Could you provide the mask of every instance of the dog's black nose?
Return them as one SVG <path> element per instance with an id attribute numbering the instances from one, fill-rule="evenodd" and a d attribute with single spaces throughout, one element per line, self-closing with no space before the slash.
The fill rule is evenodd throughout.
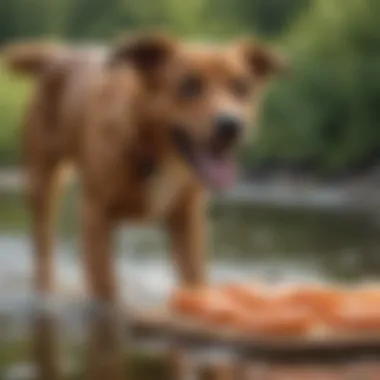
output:
<path id="1" fill-rule="evenodd" d="M 216 137 L 221 140 L 228 141 L 237 139 L 241 133 L 243 128 L 243 124 L 240 118 L 234 115 L 230 115 L 226 114 L 227 115 L 221 115 L 217 117 L 216 122 Z"/>

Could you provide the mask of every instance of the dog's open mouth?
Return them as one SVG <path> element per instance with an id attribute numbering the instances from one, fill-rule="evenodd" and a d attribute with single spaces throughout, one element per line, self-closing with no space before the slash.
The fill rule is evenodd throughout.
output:
<path id="1" fill-rule="evenodd" d="M 193 167 L 197 174 L 204 183 L 211 188 L 216 190 L 228 188 L 235 183 L 237 175 L 237 166 L 235 157 L 229 150 L 222 146 L 217 144 L 210 144 L 210 146 L 201 148 L 196 146 L 185 132 L 179 128 L 172 130 L 172 135 L 176 145 L 180 153 L 189 164 Z"/>

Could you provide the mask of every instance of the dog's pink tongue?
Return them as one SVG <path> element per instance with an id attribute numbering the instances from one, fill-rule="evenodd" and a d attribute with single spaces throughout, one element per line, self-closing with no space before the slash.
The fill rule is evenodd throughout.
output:
<path id="1" fill-rule="evenodd" d="M 201 155 L 199 158 L 200 169 L 203 175 L 204 179 L 212 188 L 217 189 L 224 189 L 229 187 L 235 183 L 236 179 L 236 174 L 237 170 L 235 161 L 230 157 L 214 157 L 210 155 Z"/>

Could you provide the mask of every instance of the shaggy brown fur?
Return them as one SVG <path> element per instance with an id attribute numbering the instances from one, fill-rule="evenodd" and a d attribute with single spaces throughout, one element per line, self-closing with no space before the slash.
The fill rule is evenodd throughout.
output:
<path id="1" fill-rule="evenodd" d="M 29 197 L 32 212 L 36 278 L 38 290 L 44 293 L 54 291 L 54 279 L 52 265 L 52 204 L 59 188 L 63 165 L 73 162 L 78 172 L 82 187 L 82 218 L 83 256 L 88 287 L 94 298 L 113 301 L 117 295 L 112 256 L 112 231 L 121 220 L 148 221 L 160 218 L 167 228 L 172 246 L 174 264 L 178 267 L 180 282 L 191 286 L 203 284 L 206 280 L 205 257 L 205 219 L 206 189 L 219 187 L 231 181 L 235 149 L 254 123 L 258 103 L 263 90 L 271 75 L 284 68 L 283 61 L 265 48 L 249 42 L 240 42 L 225 46 L 201 46 L 184 43 L 165 35 L 147 35 L 125 39 L 108 51 L 100 52 L 90 49 L 38 44 L 20 44 L 9 48 L 6 59 L 11 70 L 37 77 L 38 83 L 25 119 L 24 135 Z"/>

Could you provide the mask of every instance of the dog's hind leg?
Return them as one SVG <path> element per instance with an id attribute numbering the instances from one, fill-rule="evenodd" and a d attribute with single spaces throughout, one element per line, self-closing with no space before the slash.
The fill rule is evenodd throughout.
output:
<path id="1" fill-rule="evenodd" d="M 34 335 L 33 346 L 39 380 L 55 380 L 60 378 L 58 347 L 58 331 L 51 309 L 50 296 L 55 292 L 55 285 L 53 255 L 53 231 L 54 213 L 58 194 L 61 187 L 64 173 L 61 165 L 64 154 L 65 129 L 62 123 L 62 99 L 66 78 L 64 66 L 58 63 L 60 54 L 54 49 L 38 47 L 32 48 L 22 48 L 10 51 L 9 62 L 11 67 L 16 71 L 33 74 L 39 78 L 25 119 L 23 131 L 24 155 L 26 166 L 27 193 L 31 214 L 33 253 L 33 261 L 34 285 L 37 295 L 37 315 L 34 322 Z"/>
<path id="2" fill-rule="evenodd" d="M 55 202 L 61 182 L 63 173 L 60 169 L 57 162 L 44 161 L 40 164 L 30 162 L 27 173 L 27 185 L 32 221 L 32 235 L 34 251 L 34 263 L 35 287 L 37 291 L 37 313 L 34 323 L 33 353 L 39 380 L 56 380 L 61 378 L 58 337 L 58 332 L 54 316 L 50 312 L 50 297 L 54 291 L 53 251 L 53 243 L 52 234 Z"/>
<path id="3" fill-rule="evenodd" d="M 58 198 L 66 174 L 63 167 L 56 162 L 52 163 L 48 161 L 40 165 L 30 165 L 27 171 L 27 186 L 32 222 L 32 236 L 34 251 L 34 263 L 35 287 L 40 295 L 47 295 L 53 293 L 55 287 L 53 255 L 53 233 L 55 214 Z"/>

